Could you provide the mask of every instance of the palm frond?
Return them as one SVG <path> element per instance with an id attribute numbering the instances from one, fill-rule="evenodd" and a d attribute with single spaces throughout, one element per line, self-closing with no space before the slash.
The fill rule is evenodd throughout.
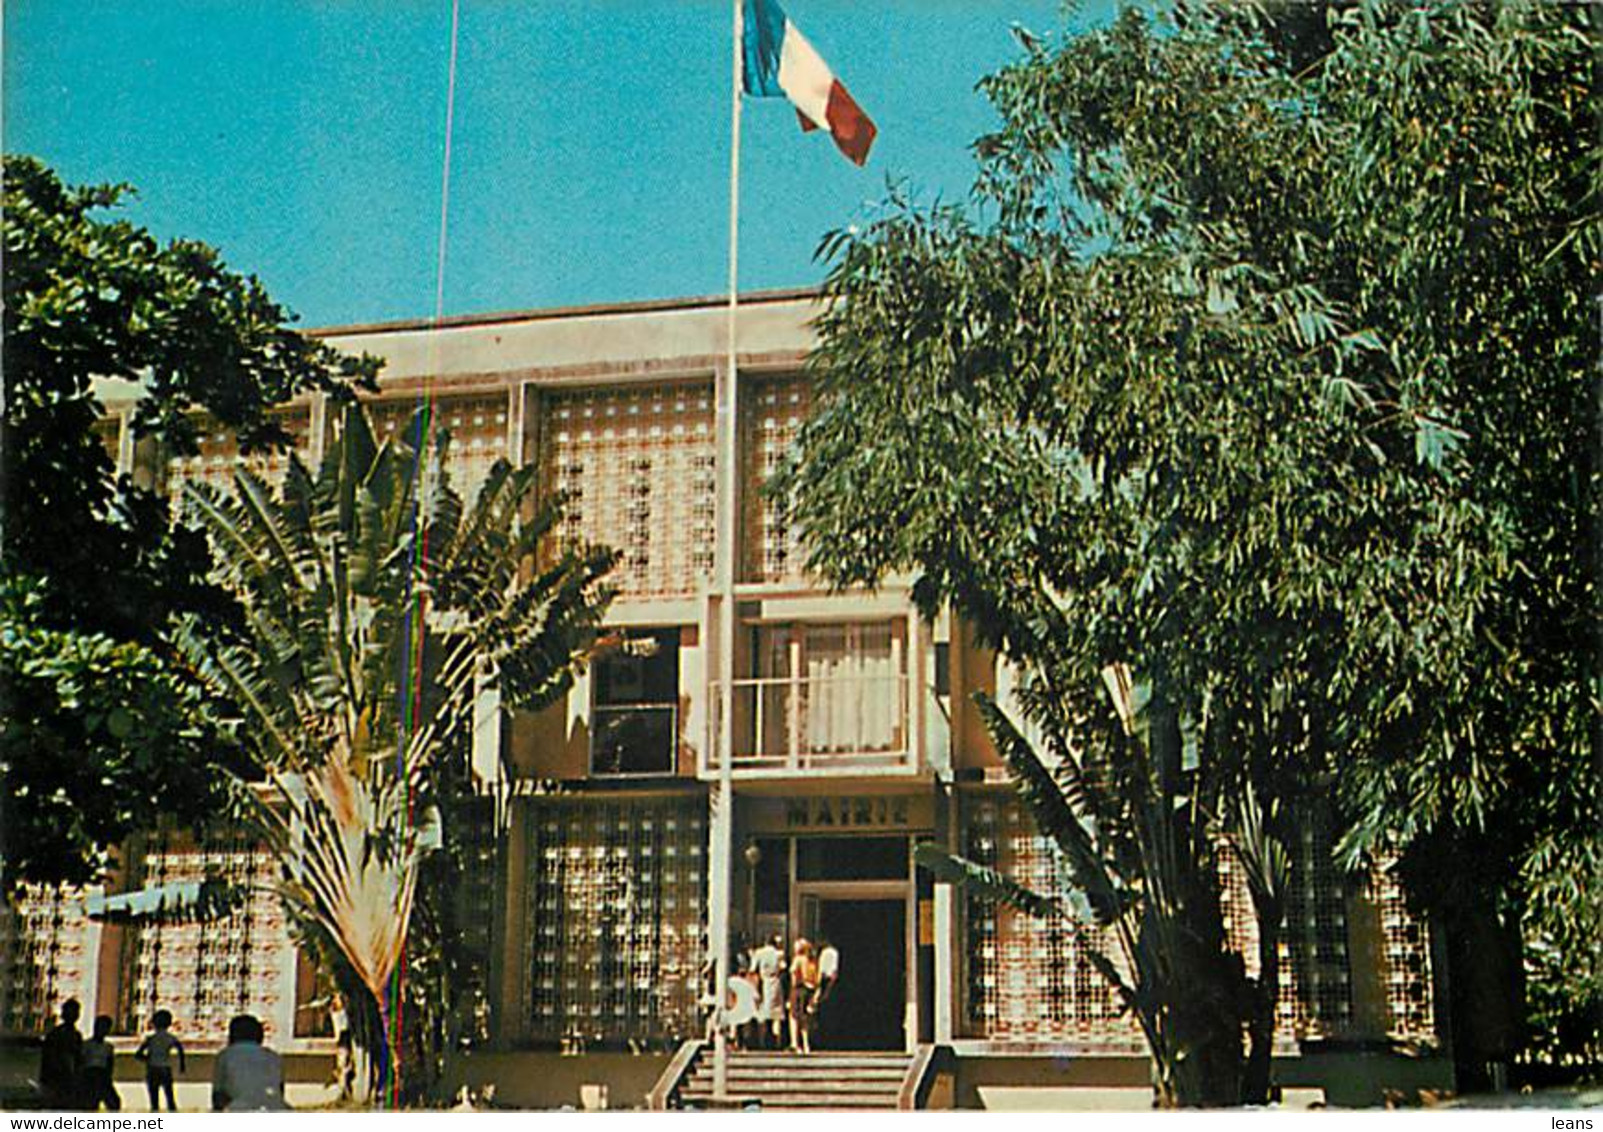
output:
<path id="1" fill-rule="evenodd" d="M 274 681 L 263 672 L 256 656 L 243 646 L 218 641 L 201 631 L 199 618 L 191 615 L 180 620 L 174 629 L 173 638 L 176 649 L 204 684 L 244 712 L 247 725 L 259 746 L 267 746 L 275 759 L 297 762 L 301 760 L 301 749 L 296 737 L 297 716 L 293 702 L 287 699 Z"/>
<path id="2" fill-rule="evenodd" d="M 1248 778 L 1241 793 L 1231 821 L 1224 831 L 1240 864 L 1253 899 L 1260 909 L 1283 908 L 1291 877 L 1291 859 L 1284 842 L 1270 830 L 1278 807 L 1272 803 L 1271 813 L 1265 814 L 1252 781 Z"/>
<path id="3" fill-rule="evenodd" d="M 974 697 L 991 739 L 1016 780 L 1017 788 L 1040 828 L 1060 849 L 1074 885 L 1084 892 L 1094 915 L 1103 923 L 1112 923 L 1123 915 L 1134 899 L 1111 872 L 1094 836 L 1067 801 L 1053 777 L 1029 742 L 992 698 L 982 693 Z"/>
<path id="4" fill-rule="evenodd" d="M 262 581 L 276 587 L 288 588 L 300 584 L 300 559 L 293 547 L 281 514 L 281 507 L 271 497 L 265 483 L 250 470 L 242 467 L 236 470 L 234 477 L 241 513 L 248 517 L 257 536 L 257 544 L 266 552 L 258 556 L 263 568 Z"/>
<path id="5" fill-rule="evenodd" d="M 615 558 L 597 547 L 565 552 L 533 579 L 520 578 L 530 556 L 559 520 L 559 511 L 542 505 L 524 520 L 535 481 L 535 469 L 497 464 L 470 510 L 450 486 L 443 429 L 425 437 L 426 416 L 414 417 L 411 431 L 378 443 L 359 405 L 343 410 L 315 477 L 295 460 L 277 497 L 248 473 L 238 477 L 238 500 L 198 487 L 185 490 L 247 615 L 242 640 L 189 619 L 174 637 L 201 682 L 231 702 L 244 721 L 239 733 L 277 797 L 243 790 L 254 824 L 284 860 L 284 895 L 307 938 L 315 938 L 381 1009 L 385 985 L 405 951 L 427 838 L 413 820 L 412 802 L 433 797 L 453 758 L 463 757 L 476 697 L 484 687 L 497 687 L 507 705 L 541 706 L 569 687 L 591 645 L 610 594 L 600 583 Z"/>
<path id="6" fill-rule="evenodd" d="M 191 518 L 197 519 L 207 533 L 219 559 L 218 564 L 239 586 L 246 587 L 269 571 L 265 561 L 242 523 L 243 511 L 239 505 L 210 484 L 196 481 L 187 481 L 181 486 L 186 507 Z"/>
<path id="7" fill-rule="evenodd" d="M 937 882 L 953 884 L 962 888 L 971 896 L 987 901 L 1002 904 L 1038 918 L 1047 918 L 1063 914 L 1057 899 L 1036 892 L 994 869 L 946 852 L 931 843 L 920 843 L 915 850 L 915 863 L 930 873 Z"/>

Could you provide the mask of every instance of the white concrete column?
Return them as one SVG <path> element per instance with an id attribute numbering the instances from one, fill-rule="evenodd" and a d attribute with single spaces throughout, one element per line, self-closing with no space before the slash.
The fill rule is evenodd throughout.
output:
<path id="1" fill-rule="evenodd" d="M 309 406 L 309 413 L 307 459 L 310 471 L 315 475 L 321 464 L 326 444 L 327 416 L 327 396 L 319 393 L 311 396 Z"/>
<path id="2" fill-rule="evenodd" d="M 508 390 L 507 426 L 505 440 L 505 455 L 514 467 L 520 467 L 526 462 L 524 436 L 526 392 L 527 388 L 526 383 L 514 383 Z"/>
<path id="3" fill-rule="evenodd" d="M 936 883 L 934 887 L 934 1041 L 939 1044 L 949 1044 L 954 1038 L 955 997 L 957 973 L 954 953 L 955 933 L 954 896 L 953 886 L 948 883 Z"/>
<path id="4" fill-rule="evenodd" d="M 476 679 L 477 687 L 472 709 L 471 752 L 471 766 L 475 785 L 482 787 L 498 787 L 502 780 L 502 762 L 501 758 L 503 715 L 500 689 L 489 682 L 481 673 Z"/>
<path id="5" fill-rule="evenodd" d="M 916 608 L 910 606 L 907 617 L 907 630 L 909 643 L 904 702 L 904 725 L 910 729 L 910 762 L 915 769 L 924 770 L 928 764 L 926 698 L 930 685 L 926 682 L 927 638 L 922 620 Z"/>
<path id="6" fill-rule="evenodd" d="M 918 944 L 919 924 L 916 877 L 916 866 L 910 862 L 909 872 L 910 876 L 905 901 L 905 961 L 906 966 L 904 1028 L 904 1048 L 906 1053 L 913 1053 L 916 1049 L 919 1031 L 918 1000 Z"/>
<path id="7" fill-rule="evenodd" d="M 118 473 L 132 475 L 135 463 L 135 441 L 132 423 L 132 410 L 118 414 L 116 418 L 118 425 L 118 452 L 116 461 Z"/>
<path id="8" fill-rule="evenodd" d="M 960 945 L 955 887 L 948 883 L 937 882 L 934 886 L 934 976 L 935 983 L 933 1036 L 936 1044 L 949 1044 L 955 1039 L 957 1013 L 959 968 L 957 949 Z M 947 788 L 945 792 L 945 828 L 940 842 L 949 853 L 960 846 L 959 796 L 955 789 Z"/>
<path id="9" fill-rule="evenodd" d="M 278 987 L 279 999 L 273 1021 L 279 1035 L 280 1048 L 293 1048 L 295 1041 L 296 995 L 298 979 L 298 950 L 286 926 L 284 937 L 280 945 L 285 956 L 285 961 L 279 973 Z"/>
<path id="10" fill-rule="evenodd" d="M 98 1003 L 104 925 L 100 921 L 88 920 L 85 928 L 84 939 L 83 961 L 86 967 L 82 994 L 80 1001 L 87 1024 L 84 1029 L 89 1029 L 92 1025 Z M 101 884 L 84 889 L 84 898 L 93 897 L 105 898 L 105 888 Z"/>
<path id="11" fill-rule="evenodd" d="M 806 731 L 802 645 L 800 627 L 793 627 L 789 630 L 787 667 L 789 671 L 789 680 L 787 700 L 788 733 L 787 738 L 787 765 L 792 771 L 800 768 L 800 758 Z M 759 703 L 763 700 L 764 685 L 754 686 L 754 695 Z M 763 754 L 769 753 L 761 750 L 762 736 L 759 730 L 759 751 Z M 826 695 L 831 694 L 827 690 L 820 693 Z"/>

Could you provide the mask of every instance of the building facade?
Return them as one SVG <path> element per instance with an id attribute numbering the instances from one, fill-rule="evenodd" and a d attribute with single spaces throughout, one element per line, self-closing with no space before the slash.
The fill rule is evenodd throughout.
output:
<path id="1" fill-rule="evenodd" d="M 727 374 L 727 314 L 720 301 L 656 303 L 321 331 L 334 346 L 386 359 L 372 413 L 381 433 L 401 427 L 425 396 L 450 435 L 453 479 L 466 496 L 499 457 L 539 465 L 543 485 L 569 498 L 564 533 L 618 548 L 610 644 L 562 704 L 532 716 L 483 701 L 470 755 L 484 804 L 474 820 L 478 872 L 468 886 L 482 964 L 479 1057 L 511 1100 L 530 1060 L 586 1057 L 622 1104 L 642 1072 L 616 1060 L 659 1058 L 704 1030 L 698 1004 L 710 917 L 744 938 L 828 936 L 842 954 L 842 996 L 832 1041 L 841 1048 L 905 1050 L 937 1042 L 997 1079 L 1033 1080 L 1072 1058 L 1082 1079 L 1126 1080 L 1142 1055 L 1141 1036 L 1066 930 L 970 900 L 913 867 L 913 846 L 930 839 L 1047 892 L 1062 886 L 1054 852 L 1021 809 L 968 697 L 981 689 L 1007 698 L 1011 675 L 951 617 L 921 620 L 900 577 L 871 592 L 836 593 L 806 574 L 797 536 L 763 488 L 809 413 L 811 394 L 804 368 L 817 301 L 810 292 L 751 295 L 739 307 L 738 366 Z M 324 1048 L 314 975 L 296 955 L 269 885 L 271 864 L 249 846 L 154 834 L 129 846 L 113 890 L 218 872 L 259 880 L 259 895 L 222 927 L 117 928 L 87 919 L 80 893 L 31 892 L 6 923 L 5 1027 L 37 1033 L 56 1002 L 74 995 L 133 1031 L 157 1004 L 174 1010 L 181 1031 L 213 1037 L 238 1008 L 262 1014 L 280 1046 Z M 1440 974 L 1429 934 L 1384 868 L 1344 876 L 1331 861 L 1329 832 L 1313 824 L 1297 844 L 1280 1005 L 1284 1053 L 1310 1081 L 1345 1072 L 1342 1061 L 1405 1052 L 1418 1064 L 1441 1064 Z M 159 468 L 168 490 L 193 477 L 227 484 L 240 461 L 228 435 L 207 434 L 199 455 Z M 304 459 L 315 462 L 330 432 L 326 405 L 314 399 L 284 412 Z M 712 869 L 721 777 L 733 787 L 728 876 Z M 1253 957 L 1250 905 L 1241 877 L 1227 874 L 1234 939 Z M 122 415 L 104 434 L 125 469 L 141 464 Z M 264 457 L 258 470 L 274 476 L 285 458 Z"/>

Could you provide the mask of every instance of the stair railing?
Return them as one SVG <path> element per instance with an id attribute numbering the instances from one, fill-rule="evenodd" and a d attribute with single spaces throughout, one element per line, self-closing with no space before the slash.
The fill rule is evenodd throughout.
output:
<path id="1" fill-rule="evenodd" d="M 691 1073 L 705 1042 L 699 1038 L 682 1043 L 653 1087 L 647 1094 L 647 1108 L 651 1111 L 664 1111 L 669 1109 L 680 1086 Z"/>
<path id="2" fill-rule="evenodd" d="M 954 1106 L 955 1084 L 955 1057 L 950 1047 L 942 1045 L 920 1044 L 916 1049 L 899 1090 L 897 1110 L 938 1109 L 949 1109 Z"/>

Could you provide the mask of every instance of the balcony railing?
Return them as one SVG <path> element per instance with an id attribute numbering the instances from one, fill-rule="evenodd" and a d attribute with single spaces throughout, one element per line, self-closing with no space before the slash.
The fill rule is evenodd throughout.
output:
<path id="1" fill-rule="evenodd" d="M 855 676 L 833 677 L 776 677 L 736 680 L 730 697 L 715 685 L 705 771 L 718 770 L 718 730 L 727 701 L 733 711 L 733 769 L 783 772 L 912 769 L 914 755 L 910 741 L 907 678 L 901 675 Z"/>
<path id="2" fill-rule="evenodd" d="M 641 704 L 597 705 L 593 708 L 591 750 L 591 773 L 597 776 L 674 774 L 677 768 L 678 716 L 677 704 Z"/>

